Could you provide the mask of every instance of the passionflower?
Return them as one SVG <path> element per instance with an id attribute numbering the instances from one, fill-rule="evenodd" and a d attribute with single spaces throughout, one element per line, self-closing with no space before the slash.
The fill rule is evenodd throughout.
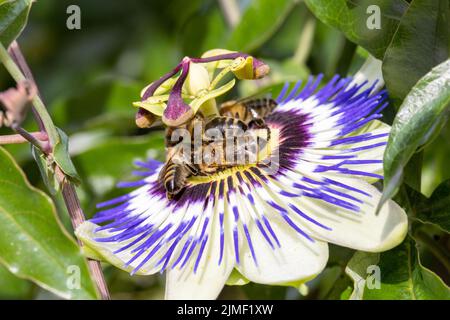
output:
<path id="1" fill-rule="evenodd" d="M 270 161 L 237 166 L 205 177 L 191 177 L 181 195 L 169 201 L 159 176 L 163 163 L 153 160 L 135 163 L 140 169 L 134 173 L 142 179 L 136 181 L 119 183 L 118 187 L 131 187 L 136 189 L 124 195 L 98 205 L 100 211 L 76 230 L 76 234 L 84 243 L 89 256 L 105 260 L 133 274 L 146 275 L 166 271 L 166 299 L 216 299 L 234 268 L 249 281 L 272 285 L 298 285 L 315 277 L 325 268 L 328 257 L 328 243 L 371 252 L 380 252 L 398 245 L 405 237 L 407 230 L 407 217 L 402 208 L 392 201 L 387 201 L 377 213 L 381 193 L 372 183 L 383 178 L 382 158 L 391 127 L 378 120 L 385 106 L 386 91 L 375 92 L 376 84 L 358 83 L 351 78 L 334 77 L 318 90 L 322 77 L 310 78 L 306 84 L 297 83 L 291 88 L 287 83 L 277 99 L 278 107 L 264 119 L 273 134 L 267 156 Z"/>

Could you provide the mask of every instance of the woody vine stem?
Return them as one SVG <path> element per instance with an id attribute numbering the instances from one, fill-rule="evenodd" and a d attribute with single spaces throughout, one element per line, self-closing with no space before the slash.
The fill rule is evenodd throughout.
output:
<path id="1" fill-rule="evenodd" d="M 39 126 L 40 132 L 31 134 L 21 129 L 15 131 L 20 135 L 9 136 L 5 139 L 0 140 L 6 143 L 20 143 L 25 140 L 35 144 L 39 141 L 48 140 L 48 144 L 47 148 L 41 149 L 46 155 L 51 157 L 53 153 L 55 145 L 60 141 L 60 136 L 42 100 L 38 90 L 32 100 L 33 111 L 35 119 Z M 0 42 L 0 60 L 13 78 L 18 83 L 26 80 L 30 82 L 37 88 L 30 70 L 23 56 L 17 43 L 14 41 L 9 48 L 9 52 Z M 74 229 L 80 225 L 85 219 L 74 185 L 55 162 L 55 170 L 56 176 L 61 187 L 63 197 Z M 88 259 L 88 267 L 101 298 L 105 300 L 110 300 L 109 292 L 103 274 L 100 263 L 97 261 Z M 44 139 L 39 139 L 39 137 L 44 137 Z M 77 243 L 82 246 L 80 242 Z"/>

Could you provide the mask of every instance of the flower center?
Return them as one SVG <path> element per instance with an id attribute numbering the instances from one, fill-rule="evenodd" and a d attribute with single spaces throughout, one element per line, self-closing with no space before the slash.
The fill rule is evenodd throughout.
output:
<path id="1" fill-rule="evenodd" d="M 224 169 L 208 175 L 202 176 L 191 176 L 188 180 L 188 185 L 194 185 L 211 182 L 223 180 L 230 176 L 234 175 L 238 172 L 242 172 L 247 170 L 252 167 L 255 167 L 259 165 L 264 165 L 269 167 L 274 165 L 278 165 L 278 163 L 272 163 L 273 159 L 278 159 L 279 134 L 279 130 L 277 127 L 269 125 L 270 131 L 270 138 L 268 142 L 259 150 L 256 156 L 256 161 L 249 163 L 241 164 L 237 164 L 229 168 Z"/>

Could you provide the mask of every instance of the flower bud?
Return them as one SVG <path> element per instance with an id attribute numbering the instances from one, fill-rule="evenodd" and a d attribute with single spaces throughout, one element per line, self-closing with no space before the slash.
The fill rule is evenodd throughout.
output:
<path id="1" fill-rule="evenodd" d="M 149 128 L 156 120 L 156 116 L 148 111 L 142 108 L 139 108 L 137 113 L 136 114 L 135 119 L 136 125 L 140 128 Z"/>
<path id="2" fill-rule="evenodd" d="M 270 67 L 262 61 L 255 58 L 253 58 L 253 74 L 254 78 L 252 79 L 258 79 L 262 78 L 267 75 L 270 71 Z"/>
<path id="3" fill-rule="evenodd" d="M 176 92 L 171 92 L 167 105 L 163 113 L 162 118 L 163 123 L 171 127 L 175 127 L 183 124 L 189 120 L 194 116 L 194 113 L 190 106 L 183 101 L 181 94 L 177 94 Z"/>
<path id="4" fill-rule="evenodd" d="M 234 60 L 231 70 L 235 75 L 239 79 L 244 79 L 248 80 L 259 79 L 263 77 L 269 73 L 270 67 L 262 61 L 255 58 L 251 56 L 244 57 L 239 57 Z"/>

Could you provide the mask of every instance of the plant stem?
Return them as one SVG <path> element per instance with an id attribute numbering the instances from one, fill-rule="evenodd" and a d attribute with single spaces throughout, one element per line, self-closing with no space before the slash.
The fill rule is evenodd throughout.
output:
<path id="1" fill-rule="evenodd" d="M 9 45 L 8 51 L 11 57 L 15 62 L 24 75 L 26 79 L 30 80 L 33 84 L 36 84 L 34 78 L 30 69 L 28 66 L 24 57 L 17 42 L 18 41 L 13 41 L 10 46 Z M 32 110 L 35 118 L 41 132 L 45 132 L 45 128 L 43 123 L 39 115 L 33 105 Z M 39 95 L 39 92 L 36 93 Z M 42 100 L 42 96 L 40 96 L 41 98 Z"/>
<path id="2" fill-rule="evenodd" d="M 72 182 L 68 180 L 62 170 L 56 165 L 55 172 L 62 189 L 63 197 L 74 229 L 84 222 L 85 218 L 78 199 L 75 188 Z M 24 75 L 3 45 L 0 42 L 0 60 L 17 83 L 25 80 L 29 80 L 37 87 L 35 83 L 31 72 L 18 46 L 13 47 L 11 50 L 15 55 L 28 79 Z M 38 123 L 42 123 L 42 128 L 47 136 L 49 144 L 49 148 L 45 154 L 51 153 L 56 144 L 60 142 L 60 137 L 56 128 L 38 92 L 35 96 L 32 101 L 37 119 Z M 91 276 L 95 283 L 98 292 L 103 300 L 110 300 L 109 292 L 101 268 L 100 262 L 88 259 L 88 266 Z M 19 130 L 20 134 L 26 139 L 33 142 L 34 136 Z M 79 240 L 80 248 L 82 244 Z"/>
<path id="3" fill-rule="evenodd" d="M 300 36 L 298 45 L 292 59 L 295 63 L 300 65 L 304 64 L 310 53 L 312 46 L 315 31 L 316 21 L 315 17 L 308 17 L 306 21 Z"/>
<path id="4" fill-rule="evenodd" d="M 46 143 L 43 143 L 32 134 L 27 131 L 21 127 L 13 124 L 11 128 L 15 131 L 27 141 L 29 142 L 37 148 L 42 152 L 46 154 L 50 153 L 51 152 L 51 148 L 49 144 L 48 143 L 48 137 L 45 132 L 41 132 L 41 134 L 45 135 L 46 141 L 47 139 Z"/>
<path id="5" fill-rule="evenodd" d="M 50 145 L 53 147 L 59 142 L 59 136 L 57 131 L 50 116 L 47 111 L 45 106 L 40 97 L 38 93 L 33 99 L 32 102 L 36 111 L 43 124 L 45 130 L 49 138 Z M 0 42 L 0 60 L 13 78 L 13 79 L 18 83 L 26 79 L 17 65 L 13 60 L 4 46 Z M 32 81 L 31 79 L 28 80 Z"/>
<path id="6" fill-rule="evenodd" d="M 17 144 L 29 142 L 29 141 L 20 134 L 14 134 L 10 135 L 0 135 L 0 145 L 13 144 Z M 34 132 L 32 133 L 28 133 L 32 136 L 37 140 L 42 141 L 47 141 L 48 139 L 46 133 L 40 132 Z"/>
<path id="7" fill-rule="evenodd" d="M 72 225 L 74 230 L 85 221 L 85 217 L 78 198 L 76 192 L 74 185 L 66 179 L 65 175 L 59 167 L 56 167 L 55 171 L 58 181 L 62 187 L 62 193 L 64 201 L 68 210 Z M 109 293 L 103 273 L 101 267 L 100 262 L 94 260 L 88 259 L 88 265 L 91 275 L 94 280 L 96 284 L 97 289 L 100 295 L 103 300 L 109 300 L 110 298 Z M 83 245 L 81 241 L 77 240 L 81 248 Z"/>

